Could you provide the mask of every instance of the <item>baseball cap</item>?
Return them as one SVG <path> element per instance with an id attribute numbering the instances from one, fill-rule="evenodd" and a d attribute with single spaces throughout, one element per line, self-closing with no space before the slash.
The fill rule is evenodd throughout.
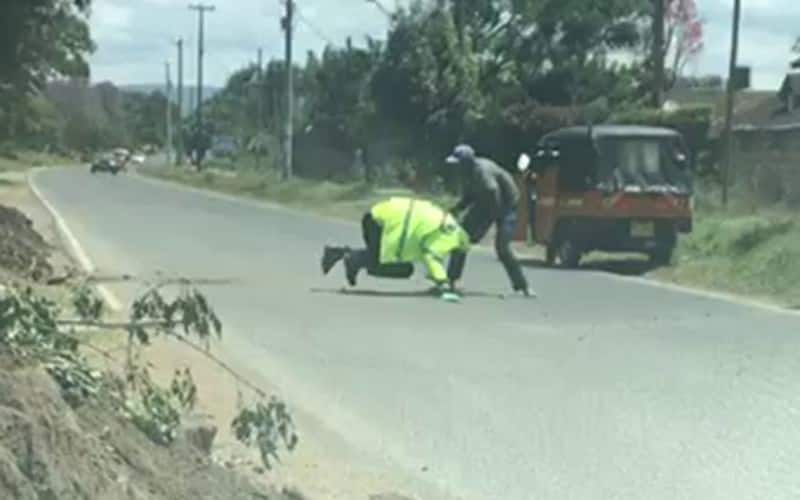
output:
<path id="1" fill-rule="evenodd" d="M 474 149 L 470 146 L 466 144 L 462 144 L 455 147 L 453 151 L 446 159 L 446 163 L 451 164 L 457 164 L 463 162 L 463 161 L 474 160 L 476 155 Z"/>

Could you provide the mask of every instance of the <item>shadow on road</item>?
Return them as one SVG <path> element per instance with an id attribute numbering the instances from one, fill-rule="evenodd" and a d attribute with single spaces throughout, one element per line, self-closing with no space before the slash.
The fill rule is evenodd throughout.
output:
<path id="1" fill-rule="evenodd" d="M 584 270 L 598 271 L 627 276 L 641 276 L 650 272 L 657 268 L 646 259 L 631 257 L 630 258 L 622 257 L 607 258 L 603 257 L 590 257 L 584 262 L 582 262 L 579 268 L 572 272 Z M 555 266 L 548 266 L 543 259 L 533 258 L 523 258 L 519 260 L 523 266 L 533 268 L 555 269 L 564 272 L 571 272 L 569 270 Z"/>
<path id="2" fill-rule="evenodd" d="M 310 288 L 311 293 L 342 295 L 379 298 L 434 298 L 434 296 L 429 290 L 390 291 L 383 291 L 367 289 L 327 288 Z M 504 294 L 475 291 L 461 291 L 461 296 L 465 298 L 481 298 L 504 299 Z"/>

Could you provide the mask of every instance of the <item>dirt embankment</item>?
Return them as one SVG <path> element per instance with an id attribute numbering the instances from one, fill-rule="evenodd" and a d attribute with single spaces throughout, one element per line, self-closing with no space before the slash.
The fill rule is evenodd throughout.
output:
<path id="1" fill-rule="evenodd" d="M 25 500 L 58 499 L 152 499 L 156 500 L 197 499 L 289 499 L 293 497 L 258 490 L 237 475 L 215 464 L 208 456 L 184 439 L 180 439 L 170 447 L 157 446 L 130 424 L 96 402 L 74 410 L 66 404 L 52 378 L 39 368 L 8 369 L 0 374 L 0 498 Z"/>
<path id="2" fill-rule="evenodd" d="M 197 437 L 201 433 L 216 433 L 213 424 L 188 420 L 176 441 L 169 446 L 156 445 L 101 397 L 88 400 L 78 408 L 71 407 L 63 398 L 57 384 L 43 367 L 27 364 L 23 366 L 0 344 L 0 499 L 41 500 L 132 500 L 235 499 L 299 500 L 302 496 L 287 491 L 277 492 L 262 480 L 257 483 L 234 469 L 221 465 L 209 448 L 211 442 L 202 443 Z M 47 239 L 37 232 L 31 219 L 13 205 L 29 209 L 31 195 L 23 184 L 0 189 L 0 301 L 4 292 L 4 286 L 12 282 L 32 286 L 38 292 L 57 298 L 66 296 L 65 287 L 52 285 L 69 267 L 47 220 L 36 220 L 36 226 L 47 231 Z M 34 206 L 29 213 L 40 215 L 42 211 Z"/>
<path id="3" fill-rule="evenodd" d="M 44 239 L 33 227 L 33 223 L 26 215 L 16 208 L 0 205 L 0 270 L 6 276 L 42 282 L 52 277 L 53 269 L 49 261 L 50 247 Z"/>

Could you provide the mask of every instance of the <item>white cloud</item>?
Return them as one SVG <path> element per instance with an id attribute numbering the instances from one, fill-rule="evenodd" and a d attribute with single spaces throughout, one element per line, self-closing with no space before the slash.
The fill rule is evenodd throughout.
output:
<path id="1" fill-rule="evenodd" d="M 119 82 L 160 82 L 163 78 L 163 64 L 166 59 L 175 60 L 174 40 L 179 36 L 185 39 L 186 82 L 194 81 L 197 21 L 196 14 L 187 8 L 189 0 L 95 0 L 91 22 L 98 50 L 92 58 L 93 75 L 98 79 L 109 79 Z M 284 5 L 280 0 L 215 0 L 216 10 L 206 15 L 206 81 L 220 86 L 232 72 L 254 58 L 258 47 L 263 47 L 266 59 L 283 56 L 283 34 L 279 27 Z M 752 66 L 754 87 L 776 89 L 788 67 L 792 42 L 800 32 L 800 0 L 744 0 L 743 5 L 740 45 L 740 62 Z M 361 44 L 366 36 L 383 37 L 387 27 L 387 19 L 376 7 L 363 0 L 304 0 L 299 2 L 301 14 L 315 29 L 299 21 L 296 32 L 296 52 L 298 60 L 303 60 L 307 50 L 320 50 L 325 44 L 322 37 L 343 45 L 347 36 L 352 36 L 354 43 Z M 705 24 L 705 50 L 688 69 L 697 74 L 725 74 L 728 66 L 732 0 L 696 0 Z M 383 0 L 383 4 L 393 8 L 396 0 Z"/>

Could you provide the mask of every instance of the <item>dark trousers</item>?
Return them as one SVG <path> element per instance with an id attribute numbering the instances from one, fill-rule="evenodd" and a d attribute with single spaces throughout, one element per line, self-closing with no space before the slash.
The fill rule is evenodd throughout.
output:
<path id="1" fill-rule="evenodd" d="M 376 222 L 370 213 L 366 213 L 362 219 L 362 233 L 366 248 L 352 251 L 351 258 L 356 265 L 361 269 L 366 269 L 369 275 L 377 277 L 400 279 L 406 279 L 412 276 L 414 271 L 414 267 L 412 263 L 400 263 L 380 264 L 380 258 L 381 238 L 382 230 L 381 226 Z"/>
<path id="2" fill-rule="evenodd" d="M 463 226 L 468 233 L 473 244 L 478 243 L 486 234 L 493 224 L 496 232 L 494 244 L 496 255 L 501 262 L 508 276 L 515 291 L 527 289 L 529 284 L 523 273 L 519 263 L 510 247 L 513 231 L 510 222 L 515 216 L 517 209 L 513 208 L 506 213 L 504 217 L 495 221 L 481 217 L 480 212 L 474 209 L 468 211 L 463 221 Z M 453 282 L 461 278 L 466 260 L 466 253 L 453 254 L 449 264 L 448 275 Z"/>

